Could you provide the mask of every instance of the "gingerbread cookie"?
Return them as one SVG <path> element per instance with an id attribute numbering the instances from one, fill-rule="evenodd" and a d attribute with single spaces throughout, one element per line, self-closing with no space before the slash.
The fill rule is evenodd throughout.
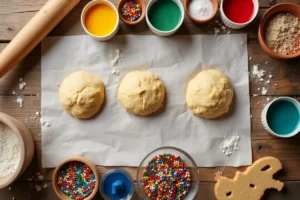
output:
<path id="1" fill-rule="evenodd" d="M 273 157 L 265 157 L 260 159 L 253 163 L 253 165 L 248 167 L 245 172 L 241 172 L 237 171 L 234 178 L 230 179 L 226 177 L 220 177 L 215 186 L 214 191 L 217 200 L 260 200 L 264 193 L 266 189 L 270 189 L 272 188 L 281 191 L 284 185 L 282 182 L 273 179 L 273 175 L 282 168 L 282 165 L 278 159 Z"/>

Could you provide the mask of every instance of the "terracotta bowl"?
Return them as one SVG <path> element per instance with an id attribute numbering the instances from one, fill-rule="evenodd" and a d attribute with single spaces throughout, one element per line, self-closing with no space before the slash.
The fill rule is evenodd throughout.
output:
<path id="1" fill-rule="evenodd" d="M 19 141 L 20 145 L 21 153 L 19 162 L 17 165 L 16 171 L 12 174 L 6 177 L 0 177 L 0 189 L 1 189 L 9 185 L 17 179 L 27 168 L 30 164 L 34 155 L 34 141 L 31 133 L 26 127 L 23 123 L 14 118 L 10 116 L 0 112 L 0 122 L 8 126 L 16 135 Z"/>
<path id="2" fill-rule="evenodd" d="M 211 0 L 213 7 L 213 11 L 212 15 L 208 18 L 204 20 L 200 20 L 195 18 L 190 15 L 189 10 L 189 5 L 192 0 L 184 0 L 184 8 L 187 15 L 192 21 L 193 22 L 197 24 L 201 24 L 205 23 L 209 21 L 216 15 L 218 8 L 218 0 Z"/>
<path id="3" fill-rule="evenodd" d="M 272 57 L 279 59 L 289 59 L 294 58 L 300 56 L 300 51 L 296 52 L 298 53 L 287 55 L 283 55 L 275 52 L 269 48 L 265 42 L 264 36 L 265 30 L 265 26 L 271 16 L 272 17 L 274 14 L 284 12 L 288 12 L 299 18 L 300 18 L 300 5 L 295 4 L 291 3 L 282 3 L 274 6 L 267 10 L 265 14 L 263 16 L 259 26 L 258 35 L 259 42 L 262 48 L 266 53 Z"/>
<path id="4" fill-rule="evenodd" d="M 96 194 L 98 190 L 99 184 L 99 180 L 97 170 L 95 165 L 90 161 L 85 158 L 81 157 L 71 157 L 66 159 L 57 166 L 54 171 L 52 178 L 52 183 L 53 189 L 58 197 L 62 200 L 72 200 L 72 199 L 64 194 L 61 190 L 57 182 L 58 175 L 61 167 L 66 164 L 66 163 L 75 161 L 84 163 L 85 164 L 90 167 L 90 168 L 93 172 L 95 176 L 95 187 L 92 193 L 87 197 L 83 200 L 92 200 L 93 198 Z"/>
<path id="5" fill-rule="evenodd" d="M 119 13 L 120 19 L 125 23 L 129 25 L 134 25 L 139 23 L 144 19 L 146 11 L 146 7 L 144 1 L 145 0 L 132 0 L 139 4 L 141 5 L 142 13 L 140 17 L 140 18 L 135 21 L 131 21 L 133 22 L 126 20 L 122 15 L 122 11 L 121 13 L 122 8 L 126 2 L 128 0 L 120 0 L 119 5 L 118 3 L 118 8 L 117 8 Z"/>

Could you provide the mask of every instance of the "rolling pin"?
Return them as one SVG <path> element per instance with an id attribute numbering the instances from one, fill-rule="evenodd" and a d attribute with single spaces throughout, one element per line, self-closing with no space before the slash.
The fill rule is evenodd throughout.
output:
<path id="1" fill-rule="evenodd" d="M 16 65 L 36 47 L 41 41 L 74 7 L 78 4 L 80 0 L 49 0 L 41 9 L 24 27 L 13 39 L 3 50 L 0 55 L 0 78 L 1 78 Z"/>

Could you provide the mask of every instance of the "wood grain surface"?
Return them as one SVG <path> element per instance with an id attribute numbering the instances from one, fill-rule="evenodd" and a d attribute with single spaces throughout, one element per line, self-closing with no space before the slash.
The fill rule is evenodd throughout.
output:
<path id="1" fill-rule="evenodd" d="M 257 28 L 261 18 L 265 11 L 273 4 L 287 1 L 284 0 L 271 1 L 267 0 L 259 0 L 260 4 L 260 8 L 259 13 L 255 21 L 249 26 L 244 29 L 236 31 L 225 28 L 225 31 L 215 20 L 220 21 L 219 15 L 210 23 L 201 26 L 193 24 L 186 16 L 183 25 L 177 34 L 214 34 L 214 28 L 218 27 L 221 31 L 221 34 L 244 33 L 248 34 L 249 73 L 250 81 L 250 94 L 244 94 L 250 96 L 251 104 L 250 108 L 252 117 L 251 120 L 251 132 L 253 160 L 266 156 L 273 156 L 277 157 L 282 161 L 284 169 L 275 177 L 285 182 L 285 188 L 283 192 L 278 192 L 271 190 L 264 195 L 263 200 L 281 200 L 285 199 L 294 200 L 299 199 L 300 193 L 300 147 L 300 135 L 290 139 L 281 139 L 273 137 L 264 130 L 261 124 L 260 114 L 265 104 L 274 98 L 281 96 L 289 96 L 297 98 L 300 102 L 300 58 L 285 61 L 271 58 L 264 53 L 258 43 L 257 38 Z M 34 137 L 36 148 L 36 153 L 33 161 L 28 170 L 21 176 L 19 180 L 12 185 L 0 191 L 0 199 L 6 200 L 15 197 L 17 200 L 22 199 L 39 199 L 48 200 L 57 199 L 52 189 L 51 182 L 51 176 L 54 169 L 43 169 L 41 166 L 41 127 L 35 114 L 40 111 L 41 77 L 41 49 L 38 45 L 25 59 L 10 72 L 0 80 L 0 111 L 10 115 L 23 122 L 31 131 Z M 44 4 L 48 0 L 0 0 L 0 52 L 7 44 L 29 20 Z M 217 167 L 213 168 L 199 168 L 201 184 L 196 199 L 211 200 L 215 199 L 213 192 L 214 182 L 214 176 L 217 171 L 223 171 L 224 176 L 233 177 L 237 170 L 244 170 L 245 167 L 234 168 L 230 167 Z M 82 0 L 77 7 L 49 34 L 50 36 L 79 35 L 84 33 L 79 20 L 82 8 L 89 0 Z M 152 34 L 144 21 L 141 25 L 129 27 L 121 23 L 121 28 L 118 34 Z M 251 75 L 254 65 L 258 65 L 262 69 L 266 71 L 266 75 L 272 75 L 269 85 L 266 81 L 270 79 L 265 78 L 263 82 Z M 21 77 L 27 82 L 27 88 L 23 90 L 18 90 L 19 80 Z M 109 167 L 97 166 L 100 176 L 101 176 L 109 170 L 117 167 Z M 22 109 L 16 101 L 18 95 L 24 96 L 24 103 Z M 136 177 L 136 168 L 122 167 L 131 173 L 134 178 Z M 37 180 L 37 173 L 41 173 L 44 177 L 44 181 Z M 266 87 L 268 91 L 266 95 L 261 95 L 261 91 L 262 87 Z M 43 186 L 46 184 L 47 188 L 42 187 L 40 192 L 37 192 L 35 186 Z M 300 4 L 300 0 L 290 0 L 287 2 L 292 2 Z M 117 4 L 117 0 L 112 0 L 113 4 Z M 100 194 L 94 199 L 101 199 Z M 137 195 L 133 199 L 140 199 Z M 13 91 L 17 93 L 17 95 L 13 95 Z"/>

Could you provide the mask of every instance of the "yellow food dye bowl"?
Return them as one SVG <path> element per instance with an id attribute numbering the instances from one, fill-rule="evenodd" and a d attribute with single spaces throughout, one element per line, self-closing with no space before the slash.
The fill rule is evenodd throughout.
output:
<path id="1" fill-rule="evenodd" d="M 116 8 L 111 2 L 104 0 L 95 0 L 90 2 L 84 7 L 84 8 L 81 15 L 81 20 L 82 26 L 86 33 L 95 39 L 99 41 L 106 41 L 110 39 L 114 36 L 115 36 L 118 31 L 119 27 L 119 14 Z"/>

